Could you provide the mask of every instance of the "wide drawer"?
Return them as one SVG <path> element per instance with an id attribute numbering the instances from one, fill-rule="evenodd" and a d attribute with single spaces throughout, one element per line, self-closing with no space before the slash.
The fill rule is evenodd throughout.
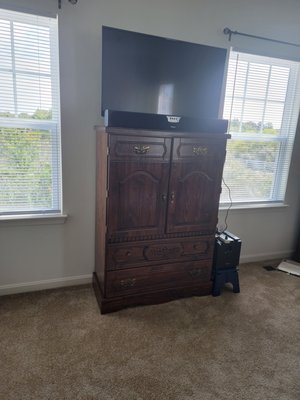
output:
<path id="1" fill-rule="evenodd" d="M 179 288 L 200 285 L 206 285 L 210 282 L 211 276 L 212 260 L 205 260 L 205 261 L 177 263 L 146 267 L 126 269 L 117 271 L 108 271 L 106 277 L 106 297 L 121 296 L 127 294 L 139 294 L 170 288 Z"/>
<path id="2" fill-rule="evenodd" d="M 107 246 L 107 255 L 106 264 L 108 270 L 112 270 L 138 266 L 154 265 L 158 262 L 163 263 L 167 263 L 177 261 L 194 261 L 211 258 L 215 239 L 213 235 L 208 236 L 203 236 L 200 238 L 187 238 L 162 240 L 137 242 L 133 244 L 126 243 L 124 244 L 112 244 Z"/>

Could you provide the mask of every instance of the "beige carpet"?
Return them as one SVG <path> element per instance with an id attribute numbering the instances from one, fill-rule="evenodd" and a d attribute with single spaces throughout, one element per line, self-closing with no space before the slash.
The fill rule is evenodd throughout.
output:
<path id="1" fill-rule="evenodd" d="M 268 272 L 261 267 L 264 263 L 243 265 L 240 270 L 241 294 L 234 294 L 227 290 L 219 297 L 189 298 L 160 305 L 133 308 L 101 316 L 91 287 L 81 287 L 4 297 L 0 299 L 0 400 L 52 399 L 151 400 L 169 399 L 176 400 L 233 400 L 285 400 L 300 399 L 300 327 L 299 316 L 300 278 L 276 271 Z"/>

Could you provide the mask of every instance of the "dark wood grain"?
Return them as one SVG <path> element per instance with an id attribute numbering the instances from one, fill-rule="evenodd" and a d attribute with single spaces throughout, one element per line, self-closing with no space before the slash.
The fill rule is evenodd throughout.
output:
<path id="1" fill-rule="evenodd" d="M 102 313 L 110 312 L 133 305 L 154 304 L 186 296 L 211 294 L 212 285 L 211 280 L 212 258 L 220 192 L 222 171 L 225 157 L 225 148 L 228 135 L 190 132 L 164 132 L 115 128 L 97 129 L 97 162 L 96 267 L 93 282 L 97 299 Z"/>
<path id="2" fill-rule="evenodd" d="M 200 139 L 196 140 L 183 138 L 181 139 L 174 139 L 173 156 L 169 192 L 167 233 L 201 231 L 208 234 L 214 233 L 216 228 L 219 199 L 221 190 L 221 182 L 223 166 L 225 155 L 225 140 L 207 139 Z"/>
<path id="3" fill-rule="evenodd" d="M 215 238 L 213 234 L 210 236 L 202 236 L 196 239 L 191 237 L 179 239 L 170 239 L 146 241 L 129 243 L 111 244 L 107 245 L 107 258 L 106 260 L 107 270 L 124 269 L 124 268 L 145 266 L 158 264 L 156 262 L 164 263 L 168 263 L 176 261 L 195 261 L 205 259 L 209 259 L 212 257 Z"/>
<path id="4" fill-rule="evenodd" d="M 209 283 L 211 276 L 211 271 L 212 267 L 210 262 L 206 260 L 204 261 L 179 263 L 159 265 L 149 267 L 131 268 L 115 271 L 107 271 L 106 288 L 105 293 L 107 297 L 118 296 L 125 294 L 137 294 L 152 291 L 180 286 L 186 286 L 198 284 Z"/>
<path id="5" fill-rule="evenodd" d="M 170 158 L 171 139 L 167 138 L 160 138 L 140 137 L 132 136 L 110 135 L 109 152 L 111 161 L 115 161 L 146 162 L 169 162 Z"/>
<path id="6" fill-rule="evenodd" d="M 95 269 L 99 279 L 100 285 L 104 291 L 105 271 L 105 257 L 106 235 L 106 211 L 107 165 L 107 153 L 108 149 L 107 144 L 107 134 L 104 129 L 98 128 L 96 138 L 96 152 L 97 156 L 96 177 L 96 221 L 95 228 L 96 226 L 95 239 Z"/>
<path id="7" fill-rule="evenodd" d="M 99 282 L 96 274 L 94 272 L 93 277 L 93 285 L 95 294 L 101 313 L 104 314 L 114 312 L 128 307 L 137 306 L 159 304 L 175 300 L 186 297 L 197 296 L 204 296 L 212 294 L 212 281 L 191 286 L 186 287 L 182 286 L 162 290 L 158 290 L 146 293 L 108 298 L 104 296 L 99 284 Z"/>
<path id="8" fill-rule="evenodd" d="M 109 181 L 108 218 L 108 236 L 113 234 L 122 238 L 127 237 L 133 237 L 160 233 L 164 232 L 169 171 L 170 163 L 118 162 L 110 162 Z"/>

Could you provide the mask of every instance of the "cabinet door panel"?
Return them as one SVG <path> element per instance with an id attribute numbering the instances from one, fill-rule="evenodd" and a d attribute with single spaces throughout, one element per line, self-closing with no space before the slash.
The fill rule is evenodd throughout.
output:
<path id="1" fill-rule="evenodd" d="M 132 238 L 163 233 L 165 228 L 166 208 L 167 192 L 169 169 L 169 163 L 129 162 L 111 162 L 109 169 L 109 185 L 108 208 L 108 237 L 124 239 L 130 237 Z"/>
<path id="2" fill-rule="evenodd" d="M 205 140 L 175 139 L 174 144 L 173 160 L 171 172 L 168 214 L 167 229 L 167 233 L 194 231 L 204 234 L 214 232 L 216 227 L 219 199 L 221 188 L 221 180 L 223 167 L 225 147 L 225 141 L 211 140 Z"/>

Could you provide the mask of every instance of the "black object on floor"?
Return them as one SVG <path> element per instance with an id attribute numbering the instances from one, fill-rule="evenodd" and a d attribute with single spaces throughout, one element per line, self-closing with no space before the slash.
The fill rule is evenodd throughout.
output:
<path id="1" fill-rule="evenodd" d="M 233 293 L 239 293 L 240 291 L 238 272 L 238 269 L 239 268 L 235 267 L 230 269 L 218 270 L 215 275 L 214 280 L 213 289 L 213 293 L 212 291 L 213 296 L 219 296 L 221 293 L 221 289 L 225 284 L 226 283 L 231 283 L 233 287 Z"/>
<path id="2" fill-rule="evenodd" d="M 213 287 L 212 296 L 218 296 L 221 294 L 221 290 L 225 283 L 231 283 L 233 287 L 233 292 L 239 294 L 240 290 L 238 272 L 238 268 L 240 255 L 241 245 L 241 241 L 239 238 L 227 231 L 225 231 L 220 234 L 216 236 L 215 245 L 213 267 Z"/>
<path id="3" fill-rule="evenodd" d="M 264 269 L 268 271 L 277 271 L 277 268 L 275 268 L 272 266 L 263 266 Z"/>

